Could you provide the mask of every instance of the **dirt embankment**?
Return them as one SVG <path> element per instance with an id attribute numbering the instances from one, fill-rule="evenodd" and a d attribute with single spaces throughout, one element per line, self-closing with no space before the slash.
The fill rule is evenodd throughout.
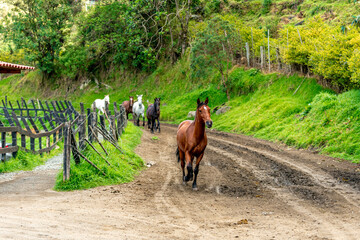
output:
<path id="1" fill-rule="evenodd" d="M 0 239 L 236 239 L 358 239 L 360 235 L 360 175 L 359 166 L 327 157 L 316 155 L 310 152 L 297 150 L 249 137 L 208 131 L 209 144 L 200 167 L 198 182 L 199 191 L 192 191 L 191 184 L 182 185 L 182 175 L 180 167 L 175 158 L 176 141 L 176 127 L 162 124 L 162 133 L 157 135 L 159 140 L 152 140 L 149 132 L 145 131 L 141 144 L 136 151 L 146 162 L 156 163 L 140 174 L 133 183 L 72 192 L 55 192 L 50 189 L 54 181 L 55 171 L 20 174 L 14 180 L 0 183 Z"/>

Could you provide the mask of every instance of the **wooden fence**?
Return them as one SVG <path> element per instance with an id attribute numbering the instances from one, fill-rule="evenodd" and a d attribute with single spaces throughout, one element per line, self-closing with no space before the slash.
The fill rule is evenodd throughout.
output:
<path id="1" fill-rule="evenodd" d="M 17 108 L 5 97 L 0 108 L 0 153 L 2 162 L 6 162 L 6 154 L 10 154 L 15 157 L 20 149 L 24 151 L 36 154 L 41 154 L 49 152 L 55 148 L 59 141 L 62 141 L 64 134 L 68 134 L 65 137 L 65 146 L 67 146 L 68 136 L 75 136 L 72 139 L 72 148 L 80 152 L 85 148 L 87 142 L 93 143 L 94 139 L 98 140 L 100 132 L 104 139 L 113 142 L 118 139 L 126 125 L 125 109 L 121 106 L 119 108 L 115 102 L 113 114 L 108 110 L 108 106 L 105 114 L 99 116 L 99 122 L 96 110 L 87 109 L 87 116 L 85 113 L 83 104 L 80 104 L 80 113 L 76 110 L 70 101 L 39 101 L 30 100 L 31 106 L 30 108 L 22 97 L 20 101 L 16 101 Z M 68 148 L 64 148 L 64 159 L 69 156 Z M 79 142 L 77 145 L 75 135 L 79 133 Z M 106 128 L 106 123 L 109 123 L 109 129 Z M 78 156 L 75 160 L 78 162 Z"/>
<path id="2" fill-rule="evenodd" d="M 104 175 L 106 174 L 82 153 L 88 147 L 92 148 L 98 154 L 110 165 L 110 164 L 100 152 L 93 144 L 93 142 L 97 142 L 100 146 L 104 154 L 108 155 L 108 152 L 101 142 L 101 138 L 111 143 L 118 150 L 123 153 L 123 151 L 118 144 L 118 141 L 122 134 L 127 124 L 126 112 L 123 106 L 118 107 L 116 102 L 114 102 L 114 108 L 113 112 L 109 111 L 109 107 L 106 103 L 104 114 L 98 115 L 95 105 L 93 109 L 88 108 L 86 115 L 82 102 L 80 105 L 81 112 L 75 120 L 65 122 L 64 129 L 64 143 L 63 166 L 63 181 L 70 180 L 70 166 L 71 154 L 76 164 L 79 164 L 81 158 L 90 164 Z"/>
<path id="3" fill-rule="evenodd" d="M 31 152 L 35 154 L 41 154 L 52 151 L 57 144 L 62 139 L 64 123 L 69 119 L 72 120 L 78 115 L 71 103 L 67 101 L 62 102 L 54 101 L 50 103 L 52 108 L 46 100 L 44 104 L 41 100 L 36 103 L 31 99 L 32 106 L 30 109 L 22 97 L 21 102 L 17 101 L 18 108 L 14 107 L 11 101 L 7 101 L 7 97 L 5 97 L 5 102 L 3 99 L 2 102 L 3 106 L 0 107 L 0 139 L 1 143 L 0 147 L 1 161 L 6 161 L 6 154 L 12 154 L 12 157 L 16 157 L 17 153 L 20 149 L 27 152 Z M 7 135 L 11 135 L 11 140 L 7 139 Z"/>

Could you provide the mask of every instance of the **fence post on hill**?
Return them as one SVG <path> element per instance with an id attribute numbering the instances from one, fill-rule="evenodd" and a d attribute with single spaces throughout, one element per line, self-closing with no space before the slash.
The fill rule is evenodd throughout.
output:
<path id="1" fill-rule="evenodd" d="M 5 132 L 1 132 L 1 146 L 3 149 L 6 145 L 6 134 Z M 6 158 L 6 153 L 3 153 L 1 156 L 1 161 L 5 162 Z M 4 125 L 1 121 L 0 119 L 0 127 L 3 127 Z"/>
<path id="2" fill-rule="evenodd" d="M 85 140 L 86 128 L 85 124 L 86 120 L 86 117 L 84 108 L 84 104 L 82 103 L 80 103 L 81 114 L 80 115 L 79 119 L 80 124 L 79 137 L 79 149 L 82 150 L 84 149 L 85 143 L 84 138 Z"/>
<path id="3" fill-rule="evenodd" d="M 88 126 L 88 139 L 91 143 L 93 140 L 93 136 L 92 136 L 93 134 L 91 130 L 92 124 L 91 125 L 92 121 L 92 114 L 90 108 L 87 109 Z"/>
<path id="4" fill-rule="evenodd" d="M 35 105 L 35 103 L 33 99 L 31 99 L 31 104 L 32 102 L 33 107 L 35 110 L 35 119 L 37 119 L 38 111 L 38 110 Z"/>
<path id="5" fill-rule="evenodd" d="M 117 106 L 117 104 L 118 103 L 114 102 L 114 129 L 117 141 L 119 138 L 119 132 L 118 130 L 119 126 L 118 128 L 119 124 L 119 114 Z"/>
<path id="6" fill-rule="evenodd" d="M 263 69 L 264 65 L 264 51 L 263 46 L 260 46 L 260 55 L 261 69 Z"/>
<path id="7" fill-rule="evenodd" d="M 101 129 L 104 133 L 106 131 L 105 124 L 105 122 L 104 115 L 100 115 L 100 123 Z"/>
<path id="8" fill-rule="evenodd" d="M 40 133 L 35 123 L 31 117 L 30 115 L 29 117 L 29 121 L 35 131 L 36 134 L 39 134 Z M 42 138 L 40 137 L 38 138 L 39 142 L 39 148 L 41 151 L 42 147 Z M 34 152 L 35 150 L 35 146 L 33 150 Z M 42 152 L 40 155 L 42 156 Z"/>
<path id="9" fill-rule="evenodd" d="M 118 139 L 115 129 L 116 128 L 115 117 L 114 115 L 110 115 L 110 130 L 111 134 L 114 139 L 118 140 Z"/>
<path id="10" fill-rule="evenodd" d="M 98 137 L 98 131 L 96 127 L 94 126 L 97 126 L 98 120 L 98 113 L 95 103 L 94 103 L 92 115 L 92 128 L 96 137 Z"/>
<path id="11" fill-rule="evenodd" d="M 245 48 L 246 46 L 246 55 L 248 67 L 250 67 L 250 56 L 249 45 L 246 41 Z"/>
<path id="12" fill-rule="evenodd" d="M 253 61 L 252 62 L 252 66 L 255 67 L 255 56 L 254 45 L 253 34 L 253 30 L 251 27 L 251 36 L 252 44 L 251 49 Z"/>
<path id="13" fill-rule="evenodd" d="M 6 95 L 5 98 L 5 106 L 3 107 L 7 107 L 8 103 L 8 100 Z"/>
<path id="14" fill-rule="evenodd" d="M 4 112 L 5 116 L 7 119 L 10 125 L 10 126 L 14 127 L 15 126 L 14 122 L 9 113 L 7 109 L 8 108 L 4 108 Z M 11 133 L 12 135 L 12 146 L 17 146 L 17 132 L 13 132 Z M 12 155 L 14 159 L 17 156 L 17 152 L 13 152 Z"/>
<path id="15" fill-rule="evenodd" d="M 69 180 L 70 176 L 70 160 L 71 148 L 70 139 L 71 141 L 70 132 L 71 128 L 70 127 L 70 123 L 66 121 L 64 129 L 64 135 L 63 133 L 64 139 L 64 145 L 63 164 L 63 181 L 65 181 Z"/>
<path id="16" fill-rule="evenodd" d="M 41 118 L 38 119 L 44 130 L 47 132 L 49 131 L 45 124 Z M 50 136 L 46 137 L 46 148 L 49 148 L 51 145 Z M 50 150 L 48 153 L 50 154 Z"/>
<path id="17" fill-rule="evenodd" d="M 270 33 L 268 28 L 268 54 L 269 68 L 269 72 L 271 72 L 271 65 L 270 50 L 270 42 L 269 37 L 270 39 Z"/>

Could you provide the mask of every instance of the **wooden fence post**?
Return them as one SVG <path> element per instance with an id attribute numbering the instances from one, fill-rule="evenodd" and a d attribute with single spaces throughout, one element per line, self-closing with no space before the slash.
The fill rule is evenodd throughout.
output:
<path id="1" fill-rule="evenodd" d="M 80 127 L 79 134 L 79 148 L 80 150 L 84 150 L 85 145 L 84 138 L 85 140 L 86 129 L 85 125 L 86 119 L 86 117 L 84 109 L 84 104 L 82 103 L 80 103 L 81 113 L 79 119 L 80 124 L 79 129 Z"/>
<path id="2" fill-rule="evenodd" d="M 110 117 L 110 130 L 111 134 L 114 139 L 118 140 L 117 135 L 115 129 L 116 126 L 115 121 L 115 117 L 116 116 L 112 115 Z"/>
<path id="3" fill-rule="evenodd" d="M 119 115 L 120 115 L 118 111 L 117 104 L 118 103 L 114 102 L 114 118 L 115 116 L 114 123 L 115 121 L 114 125 L 114 129 L 116 136 L 117 141 L 119 138 L 119 132 L 118 130 L 119 126 L 118 128 L 119 124 Z"/>
<path id="4" fill-rule="evenodd" d="M 260 46 L 260 57 L 261 65 L 261 69 L 263 69 L 264 65 L 264 51 L 263 46 Z"/>
<path id="5" fill-rule="evenodd" d="M 30 115 L 29 118 L 30 123 L 37 134 L 40 133 L 35 123 L 31 117 Z M 39 148 L 41 151 L 42 147 L 42 142 L 41 137 L 37 138 L 39 139 Z M 35 146 L 34 149 L 31 150 L 35 151 Z M 40 155 L 42 156 L 42 152 Z"/>
<path id="6" fill-rule="evenodd" d="M 103 132 L 106 132 L 105 122 L 104 115 L 100 115 L 100 122 L 101 130 L 103 130 Z"/>
<path id="7" fill-rule="evenodd" d="M 246 46 L 245 44 L 246 50 L 246 55 L 247 59 L 248 67 L 250 67 L 250 56 L 249 45 L 246 41 Z"/>
<path id="8" fill-rule="evenodd" d="M 5 148 L 6 144 L 6 134 L 5 132 L 1 132 L 1 147 L 4 148 Z M 1 156 L 1 161 L 5 162 L 6 158 L 6 153 L 3 153 Z M 4 125 L 0 120 L 0 127 L 3 127 Z"/>
<path id="9" fill-rule="evenodd" d="M 64 132 L 64 145 L 63 164 L 63 181 L 66 181 L 70 179 L 70 158 L 71 150 L 70 139 L 71 141 L 70 132 L 70 127 L 71 127 L 69 122 L 67 122 L 65 123 Z"/>
<path id="10" fill-rule="evenodd" d="M 88 125 L 88 139 L 91 143 L 93 140 L 92 134 L 93 134 L 91 130 L 92 124 L 92 114 L 90 108 L 87 109 Z"/>
<path id="11" fill-rule="evenodd" d="M 269 73 L 271 70 L 271 66 L 270 51 L 270 40 L 269 39 L 270 33 L 268 28 L 268 54 L 269 68 Z"/>
<path id="12" fill-rule="evenodd" d="M 4 107 L 4 112 L 5 116 L 7 119 L 10 125 L 11 126 L 15 126 L 14 122 L 9 113 L 7 109 L 5 108 Z M 12 146 L 17 146 L 17 132 L 12 132 Z M 13 152 L 12 154 L 14 159 L 17 155 L 17 152 Z"/>

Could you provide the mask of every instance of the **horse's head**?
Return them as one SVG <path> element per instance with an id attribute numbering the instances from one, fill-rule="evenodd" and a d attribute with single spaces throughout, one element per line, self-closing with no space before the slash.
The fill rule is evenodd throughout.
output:
<path id="1" fill-rule="evenodd" d="M 134 101 L 134 97 L 133 96 L 129 96 L 129 105 L 131 109 L 132 109 Z"/>
<path id="2" fill-rule="evenodd" d="M 208 106 L 208 96 L 205 101 L 206 102 L 201 102 L 199 98 L 197 100 L 197 104 L 198 104 L 197 108 L 196 117 L 200 116 L 199 117 L 200 121 L 202 121 L 206 124 L 208 128 L 211 128 L 213 123 L 210 117 L 210 109 Z"/>
<path id="3" fill-rule="evenodd" d="M 139 104 L 142 104 L 142 96 L 144 95 L 137 95 L 137 102 L 139 102 Z"/>
<path id="4" fill-rule="evenodd" d="M 160 114 L 160 98 L 155 98 L 154 101 L 154 109 L 157 114 Z"/>
<path id="5" fill-rule="evenodd" d="M 109 95 L 106 95 L 104 99 L 104 101 L 105 101 L 109 103 L 110 102 L 109 97 Z"/>

